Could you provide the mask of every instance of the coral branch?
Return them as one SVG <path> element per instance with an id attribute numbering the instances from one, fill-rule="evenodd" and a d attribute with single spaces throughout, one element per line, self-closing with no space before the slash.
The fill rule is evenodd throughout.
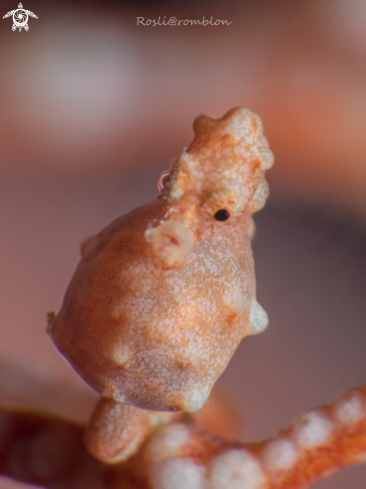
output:
<path id="1" fill-rule="evenodd" d="M 344 394 L 333 404 L 311 412 L 301 417 L 287 430 L 279 434 L 275 440 L 262 444 L 258 449 L 257 455 L 265 471 L 268 482 L 268 487 L 272 489 L 294 489 L 306 487 L 317 480 L 327 476 L 333 472 L 349 465 L 366 461 L 366 387 L 348 391 Z"/>
<path id="2" fill-rule="evenodd" d="M 195 427 L 181 424 L 173 424 L 163 428 L 151 438 L 144 448 L 144 459 L 148 460 L 147 469 L 148 478 L 152 488 L 156 489 L 193 487 L 199 489 L 223 489 L 229 487 L 233 489 L 298 489 L 308 487 L 314 482 L 343 467 L 366 460 L 366 387 L 347 391 L 332 405 L 315 410 L 297 419 L 287 430 L 280 432 L 275 439 L 257 444 L 248 444 L 230 443 L 211 437 Z M 186 483 L 188 477 L 190 484 Z"/>
<path id="3" fill-rule="evenodd" d="M 84 447 L 82 441 L 83 428 L 75 424 L 45 415 L 19 412 L 3 408 L 0 411 L 0 474 L 12 479 L 53 489 L 71 489 L 80 487 L 103 488 L 101 464 L 88 453 Z"/>
<path id="4" fill-rule="evenodd" d="M 11 478 L 53 489 L 88 487 L 98 489 L 137 488 L 144 489 L 227 489 L 297 489 L 309 487 L 312 483 L 346 466 L 366 461 L 366 386 L 346 392 L 331 405 L 320 408 L 298 418 L 287 430 L 283 431 L 274 439 L 256 444 L 244 444 L 226 441 L 189 422 L 176 422 L 157 428 L 137 454 L 126 462 L 113 465 L 103 464 L 89 456 L 82 443 L 82 429 L 77 425 L 45 416 L 0 410 L 0 473 Z"/>
<path id="5" fill-rule="evenodd" d="M 275 439 L 257 444 L 225 443 L 212 437 L 204 437 L 203 432 L 194 427 L 175 424 L 165 427 L 149 441 L 145 449 L 149 461 L 148 472 L 151 484 L 154 489 L 173 487 L 179 488 L 188 487 L 216 489 L 232 488 L 249 489 L 298 489 L 308 487 L 314 482 L 343 467 L 366 460 L 366 387 L 346 392 L 332 405 L 315 410 L 297 419 L 287 430 L 280 432 Z M 185 477 L 190 477 L 190 485 L 184 486 Z M 163 447 L 169 447 L 164 452 Z"/>

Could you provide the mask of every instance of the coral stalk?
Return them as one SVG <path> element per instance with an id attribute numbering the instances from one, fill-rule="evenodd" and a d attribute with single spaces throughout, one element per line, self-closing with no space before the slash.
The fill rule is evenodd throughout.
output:
<path id="1" fill-rule="evenodd" d="M 245 444 L 223 440 L 198 427 L 191 422 L 175 422 L 156 428 L 137 454 L 126 462 L 113 465 L 100 463 L 89 455 L 82 444 L 82 429 L 72 423 L 43 416 L 10 411 L 5 409 L 0 410 L 0 473 L 14 479 L 51 488 L 83 488 L 88 481 L 94 481 L 89 487 L 99 489 L 135 488 L 142 489 L 227 489 L 302 489 L 344 467 L 366 461 L 366 386 L 346 392 L 332 404 L 312 411 L 300 417 L 287 429 L 281 432 L 273 439 L 255 444 Z"/>

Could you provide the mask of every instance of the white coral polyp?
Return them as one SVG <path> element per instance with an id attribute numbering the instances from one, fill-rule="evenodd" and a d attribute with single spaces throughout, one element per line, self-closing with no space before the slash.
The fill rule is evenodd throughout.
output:
<path id="1" fill-rule="evenodd" d="M 258 460 L 247 450 L 243 449 L 233 449 L 227 451 L 213 459 L 209 467 L 208 480 L 208 489 L 263 489 L 266 481 L 265 475 Z"/>
<path id="2" fill-rule="evenodd" d="M 268 471 L 272 473 L 276 473 L 281 471 L 285 471 L 291 468 L 297 461 L 299 456 L 295 444 L 290 440 L 284 439 L 282 438 L 269 442 L 264 451 L 263 456 L 263 460 L 265 467 Z"/>
<path id="3" fill-rule="evenodd" d="M 343 424 L 350 425 L 354 424 L 358 422 L 363 418 L 364 414 L 364 410 L 363 401 L 361 397 L 358 393 L 353 393 L 352 396 L 348 396 L 337 401 L 335 405 L 333 410 L 335 418 L 337 421 Z"/>
<path id="4" fill-rule="evenodd" d="M 295 424 L 295 440 L 298 446 L 304 449 L 313 449 L 328 443 L 332 432 L 333 427 L 331 421 L 319 412 L 315 411 L 301 417 Z"/>
<path id="5" fill-rule="evenodd" d="M 190 458 L 186 459 L 170 459 L 161 466 L 157 467 L 152 477 L 152 485 L 153 489 L 205 489 L 204 474 L 205 470 L 204 466 L 195 464 Z"/>

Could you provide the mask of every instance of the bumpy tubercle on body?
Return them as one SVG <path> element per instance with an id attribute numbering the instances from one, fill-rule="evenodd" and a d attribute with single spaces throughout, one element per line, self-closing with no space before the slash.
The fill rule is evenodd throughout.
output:
<path id="1" fill-rule="evenodd" d="M 273 156 L 264 137 L 260 118 L 250 111 L 239 107 L 232 109 L 219 119 L 200 116 L 194 122 L 195 137 L 192 143 L 174 163 L 160 184 L 161 194 L 157 200 L 119 218 L 97 235 L 82 242 L 82 259 L 69 286 L 61 309 L 48 328 L 57 346 L 83 378 L 102 396 L 85 434 L 85 442 L 92 454 L 103 461 L 116 462 L 129 458 L 157 425 L 171 421 L 175 412 L 194 412 L 204 406 L 215 382 L 222 373 L 239 343 L 245 336 L 263 331 L 268 323 L 267 315 L 255 298 L 255 280 L 250 238 L 253 233 L 252 213 L 262 208 L 268 195 L 268 186 L 263 173 L 273 165 Z"/>

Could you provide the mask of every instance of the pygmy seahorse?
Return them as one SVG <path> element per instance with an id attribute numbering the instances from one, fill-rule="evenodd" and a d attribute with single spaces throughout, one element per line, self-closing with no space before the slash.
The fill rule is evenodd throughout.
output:
<path id="1" fill-rule="evenodd" d="M 159 184 L 160 194 L 157 199 L 117 219 L 96 235 L 83 242 L 81 249 L 82 258 L 67 290 L 62 306 L 49 330 L 56 345 L 86 382 L 101 394 L 102 398 L 90 422 L 85 439 L 90 451 L 100 459 L 114 461 L 125 459 L 133 453 L 153 426 L 166 420 L 170 415 L 162 412 L 195 412 L 204 406 L 215 382 L 224 370 L 241 340 L 246 336 L 264 331 L 268 323 L 267 315 L 256 299 L 255 273 L 250 239 L 253 228 L 252 214 L 262 208 L 268 195 L 268 186 L 263 173 L 273 165 L 273 156 L 263 132 L 261 119 L 249 110 L 239 107 L 230 110 L 219 120 L 200 115 L 194 122 L 194 140 L 162 177 Z"/>

